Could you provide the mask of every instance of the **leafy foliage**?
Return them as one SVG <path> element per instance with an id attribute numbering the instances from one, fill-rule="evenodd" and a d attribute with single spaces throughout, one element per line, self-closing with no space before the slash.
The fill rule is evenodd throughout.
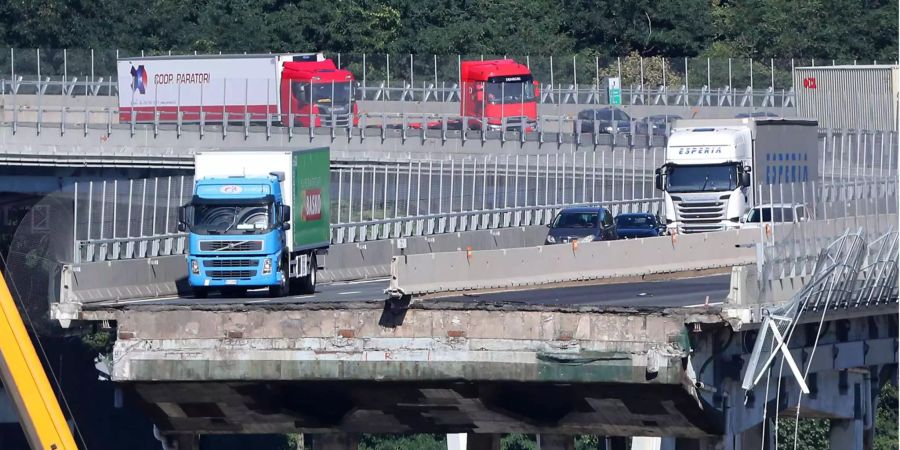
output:
<path id="1" fill-rule="evenodd" d="M 6 46 L 21 48 L 117 48 L 150 53 L 198 51 L 205 52 L 303 51 L 322 50 L 345 53 L 509 55 L 581 54 L 607 59 L 636 52 L 642 56 L 687 57 L 712 54 L 740 58 L 802 58 L 894 61 L 897 54 L 897 34 L 885 31 L 896 28 L 897 1 L 880 0 L 857 1 L 845 0 L 678 0 L 663 2 L 648 0 L 432 0 L 77 0 L 11 0 L 0 3 L 0 39 Z"/>

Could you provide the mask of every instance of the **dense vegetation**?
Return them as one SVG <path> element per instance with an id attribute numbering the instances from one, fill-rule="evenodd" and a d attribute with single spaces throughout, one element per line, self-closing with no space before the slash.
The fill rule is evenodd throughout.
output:
<path id="1" fill-rule="evenodd" d="M 625 55 L 635 51 L 644 56 L 709 56 L 894 61 L 897 57 L 897 2 L 892 0 L 676 0 L 661 2 L 650 0 L 323 0 L 12 0 L 0 3 L 0 42 L 9 47 L 128 49 L 154 51 L 242 51 L 323 50 L 346 53 L 563 55 L 575 53 L 601 57 Z"/>

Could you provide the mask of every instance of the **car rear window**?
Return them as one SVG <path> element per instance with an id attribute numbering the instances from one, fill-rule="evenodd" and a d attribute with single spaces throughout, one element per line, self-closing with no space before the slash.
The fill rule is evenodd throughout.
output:
<path id="1" fill-rule="evenodd" d="M 652 218 L 647 216 L 618 216 L 616 220 L 617 227 L 622 228 L 641 228 L 650 227 L 654 226 Z"/>

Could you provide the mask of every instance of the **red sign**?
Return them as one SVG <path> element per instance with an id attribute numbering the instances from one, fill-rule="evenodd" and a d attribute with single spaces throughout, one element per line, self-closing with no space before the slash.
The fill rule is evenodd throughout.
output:
<path id="1" fill-rule="evenodd" d="M 302 211 L 302 221 L 313 221 L 321 219 L 321 208 L 322 206 L 320 189 L 308 189 L 303 192 L 304 203 Z"/>
<path id="2" fill-rule="evenodd" d="M 803 83 L 804 88 L 811 89 L 816 89 L 817 87 L 816 82 L 816 78 L 814 77 L 806 77 L 808 78 L 804 78 Z"/>

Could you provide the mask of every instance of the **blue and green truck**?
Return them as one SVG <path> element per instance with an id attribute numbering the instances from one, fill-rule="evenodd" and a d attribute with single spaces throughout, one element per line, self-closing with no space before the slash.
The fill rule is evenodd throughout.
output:
<path id="1" fill-rule="evenodd" d="M 187 257 L 188 281 L 195 297 L 203 298 L 215 289 L 226 296 L 241 296 L 251 289 L 268 288 L 269 295 L 278 297 L 290 294 L 307 294 L 315 292 L 317 271 L 330 243 L 329 202 L 330 172 L 330 156 L 328 147 L 297 150 L 217 150 L 197 152 L 195 156 L 195 185 L 191 202 L 182 208 L 179 215 L 179 229 L 188 232 L 189 249 Z"/>

